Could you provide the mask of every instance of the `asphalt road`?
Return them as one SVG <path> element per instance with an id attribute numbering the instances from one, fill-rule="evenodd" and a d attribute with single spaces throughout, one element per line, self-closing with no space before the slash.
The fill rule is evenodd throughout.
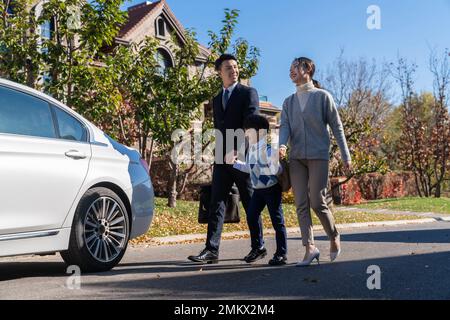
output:
<path id="1" fill-rule="evenodd" d="M 435 223 L 392 227 L 342 230 L 343 253 L 337 262 L 329 263 L 328 242 L 322 233 L 316 233 L 317 244 L 322 253 L 320 266 L 316 264 L 306 268 L 298 268 L 293 265 L 304 255 L 299 235 L 291 235 L 289 241 L 289 265 L 281 267 L 271 267 L 267 265 L 270 256 L 251 266 L 240 260 L 249 250 L 249 239 L 222 241 L 221 262 L 216 265 L 199 266 L 187 262 L 184 258 L 201 250 L 203 244 L 189 244 L 153 247 L 141 247 L 129 248 L 121 264 L 110 272 L 81 275 L 80 288 L 76 289 L 78 283 L 66 273 L 66 268 L 59 256 L 0 258 L 0 299 L 204 299 L 420 299 L 450 299 L 450 222 Z M 376 285 L 375 276 L 367 273 L 368 266 L 377 265 L 381 271 L 379 279 L 380 289 L 368 290 L 367 280 L 372 275 L 370 283 Z M 275 240 L 271 237 L 266 240 L 270 255 L 274 252 Z"/>

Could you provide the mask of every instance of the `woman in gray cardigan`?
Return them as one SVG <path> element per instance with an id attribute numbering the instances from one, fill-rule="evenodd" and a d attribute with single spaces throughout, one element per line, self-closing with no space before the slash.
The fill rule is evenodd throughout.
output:
<path id="1" fill-rule="evenodd" d="M 319 262 L 320 251 L 314 246 L 314 240 L 310 207 L 314 210 L 330 240 L 330 258 L 333 262 L 341 252 L 339 232 L 336 228 L 333 216 L 328 207 L 326 199 L 329 171 L 329 162 L 330 140 L 328 126 L 330 127 L 341 151 L 341 155 L 344 162 L 344 168 L 347 173 L 351 171 L 351 158 L 347 145 L 342 124 L 332 96 L 326 91 L 321 89 L 317 82 L 313 78 L 315 70 L 315 65 L 313 61 L 307 58 L 302 57 L 294 60 L 290 70 L 290 77 L 297 87 L 297 92 L 288 97 L 284 102 L 281 118 L 280 133 L 280 157 L 285 158 L 288 143 L 289 147 L 289 161 L 291 180 L 302 237 L 302 242 L 306 249 L 304 259 L 297 264 L 297 266 L 308 266 L 315 259 Z"/>

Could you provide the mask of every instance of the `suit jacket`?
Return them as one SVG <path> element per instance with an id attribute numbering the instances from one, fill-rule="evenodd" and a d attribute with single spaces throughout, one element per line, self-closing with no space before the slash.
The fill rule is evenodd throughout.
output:
<path id="1" fill-rule="evenodd" d="M 221 132 L 223 139 L 223 155 L 224 155 L 231 150 L 226 150 L 226 130 L 231 129 L 235 130 L 239 129 L 243 129 L 245 119 L 250 115 L 259 113 L 259 97 L 256 89 L 242 85 L 243 84 L 238 83 L 230 96 L 225 111 L 222 105 L 223 88 L 213 100 L 213 109 L 214 127 Z M 236 137 L 233 144 L 234 150 L 238 150 L 240 146 Z M 216 139 L 216 143 L 219 142 L 220 139 Z M 216 146 L 219 147 L 217 143 Z"/>

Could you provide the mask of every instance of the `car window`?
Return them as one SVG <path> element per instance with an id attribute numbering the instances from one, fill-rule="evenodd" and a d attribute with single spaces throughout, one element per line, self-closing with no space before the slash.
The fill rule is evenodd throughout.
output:
<path id="1" fill-rule="evenodd" d="M 16 134 L 39 137 L 54 138 L 56 137 L 55 129 L 49 104 L 43 100 L 37 98 L 25 93 L 15 90 L 0 86 L 0 133 Z"/>
<path id="2" fill-rule="evenodd" d="M 54 106 L 55 115 L 57 120 L 57 125 L 59 133 L 61 139 L 77 141 L 87 141 L 87 133 L 86 129 L 82 123 L 72 116 L 59 108 Z"/>

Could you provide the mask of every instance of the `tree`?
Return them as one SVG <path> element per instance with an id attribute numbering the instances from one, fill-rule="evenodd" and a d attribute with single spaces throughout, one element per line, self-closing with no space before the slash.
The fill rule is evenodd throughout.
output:
<path id="1" fill-rule="evenodd" d="M 14 1 L 1 0 L 0 5 L 1 26 L 0 31 L 0 76 L 46 92 L 79 112 L 116 138 L 120 136 L 120 122 L 115 120 L 121 111 L 122 99 L 116 87 L 116 73 L 111 68 L 103 68 L 106 57 L 100 53 L 104 46 L 111 45 L 119 30 L 120 25 L 125 21 L 126 14 L 120 10 L 121 0 L 99 0 L 95 1 L 73 0 L 50 0 L 34 7 L 37 1 L 21 0 Z M 41 33 L 46 27 L 49 33 L 41 37 Z"/>
<path id="2" fill-rule="evenodd" d="M 41 55 L 38 49 L 39 41 L 39 37 L 36 31 L 38 26 L 37 20 L 35 16 L 31 14 L 29 9 L 31 2 L 30 0 L 18 0 L 14 1 L 8 0 L 2 0 L 0 3 L 0 17 L 1 21 L 0 34 L 0 76 L 16 82 L 24 84 L 34 88 L 38 88 L 39 76 L 42 63 Z"/>
<path id="3" fill-rule="evenodd" d="M 413 104 L 414 92 L 414 81 L 413 77 L 418 65 L 408 63 L 405 59 L 398 57 L 396 65 L 392 64 L 393 68 L 392 74 L 400 86 L 402 97 L 402 104 L 401 108 L 402 120 L 402 124 L 401 129 L 402 133 L 399 146 L 398 145 L 399 159 L 405 169 L 410 170 L 414 173 L 417 193 L 421 196 L 423 191 L 427 196 L 428 192 L 426 187 L 425 178 L 425 169 L 426 163 L 422 163 L 427 159 L 427 151 L 424 150 L 423 135 L 425 128 L 415 113 L 418 103 Z"/>
<path id="4" fill-rule="evenodd" d="M 343 50 L 331 67 L 328 68 L 325 74 L 323 83 L 325 88 L 330 91 L 334 98 L 342 121 L 347 141 L 352 156 L 354 172 L 346 179 L 333 187 L 337 187 L 354 177 L 367 173 L 378 172 L 383 173 L 387 171 L 386 159 L 380 148 L 380 137 L 385 120 L 392 108 L 389 99 L 390 93 L 386 67 L 383 63 L 379 66 L 375 60 L 370 62 L 363 58 L 353 61 L 345 59 Z M 336 140 L 333 137 L 330 155 L 330 170 L 332 176 L 340 176 L 344 174 Z"/>
<path id="5" fill-rule="evenodd" d="M 115 85 L 123 99 L 121 108 L 118 114 L 119 132 L 120 140 L 126 141 L 129 145 L 137 143 L 141 154 L 148 162 L 151 167 L 151 162 L 153 146 L 153 138 L 150 154 L 147 153 L 147 142 L 155 125 L 157 111 L 154 107 L 153 102 L 154 97 L 153 92 L 159 65 L 156 59 L 156 55 L 158 42 L 155 38 L 147 37 L 139 43 L 134 43 L 129 46 L 118 46 L 106 61 L 106 67 L 114 71 L 116 78 Z"/>
<path id="6" fill-rule="evenodd" d="M 226 8 L 225 11 L 225 17 L 222 21 L 223 26 L 218 34 L 210 30 L 208 33 L 210 38 L 209 47 L 211 53 L 205 66 L 213 68 L 215 60 L 222 54 L 230 52 L 236 56 L 240 71 L 240 80 L 250 80 L 257 73 L 259 65 L 260 49 L 250 45 L 245 39 L 241 38 L 236 39 L 232 45 L 233 38 L 238 22 L 239 10 Z M 212 87 L 218 91 L 221 87 L 221 80 L 217 77 L 211 78 L 214 82 Z"/>
<path id="7" fill-rule="evenodd" d="M 329 66 L 324 76 L 324 87 L 332 93 L 338 107 L 347 109 L 356 121 L 369 121 L 370 126 L 380 127 L 392 108 L 390 101 L 391 95 L 390 88 L 391 84 L 389 80 L 389 66 L 385 63 L 379 63 L 374 59 L 370 61 L 364 58 L 359 58 L 355 60 L 349 60 L 344 55 L 343 49 L 331 66 Z"/>
<path id="8" fill-rule="evenodd" d="M 430 55 L 430 69 L 434 78 L 434 98 L 435 102 L 433 106 L 433 128 L 431 134 L 431 145 L 433 157 L 434 185 L 435 190 L 434 194 L 438 199 L 441 195 L 441 191 L 444 180 L 450 176 L 450 117 L 448 109 L 448 104 L 450 92 L 450 54 L 447 48 L 440 59 L 434 50 Z"/>
<path id="9" fill-rule="evenodd" d="M 386 119 L 384 127 L 382 131 L 381 141 L 380 148 L 384 155 L 386 155 L 388 168 L 393 171 L 398 170 L 403 170 L 403 167 L 400 162 L 399 157 L 399 150 L 398 146 L 400 142 L 402 134 L 402 110 L 400 106 L 397 106 L 390 112 Z"/>
<path id="10" fill-rule="evenodd" d="M 430 60 L 430 68 L 435 77 L 435 95 L 427 93 L 419 95 L 414 92 L 414 74 L 417 66 L 408 62 L 404 58 L 399 58 L 392 74 L 399 84 L 402 92 L 402 104 L 399 108 L 401 112 L 401 133 L 397 148 L 399 161 L 403 168 L 413 172 L 415 179 L 417 193 L 421 196 L 429 197 L 433 195 L 437 197 L 441 196 L 441 188 L 448 171 L 448 162 L 450 157 L 449 132 L 449 118 L 448 111 L 445 105 L 445 96 L 450 77 L 450 73 L 447 68 L 445 59 L 439 62 L 432 53 Z"/>
<path id="11" fill-rule="evenodd" d="M 124 96 L 118 85 L 120 81 L 119 65 L 113 59 L 111 56 L 105 56 L 101 64 L 89 66 L 85 68 L 79 68 L 77 71 L 74 89 L 71 99 L 71 106 L 95 124 L 109 135 L 120 142 L 129 145 L 133 145 L 135 141 L 134 127 L 129 118 L 130 111 L 130 107 L 125 100 Z"/>
<path id="12" fill-rule="evenodd" d="M 45 63 L 45 71 L 48 79 L 45 83 L 45 90 L 61 101 L 76 109 L 83 106 L 77 104 L 86 101 L 83 97 L 92 90 L 92 82 L 99 83 L 91 78 L 99 75 L 96 72 L 102 64 L 102 57 L 101 50 L 104 46 L 111 45 L 121 26 L 126 20 L 126 14 L 120 10 L 121 0 L 98 0 L 94 1 L 74 0 L 50 0 L 44 4 L 42 13 L 37 22 L 41 24 L 51 20 L 54 26 L 50 39 L 44 39 L 42 45 L 42 52 Z"/>
<path id="13" fill-rule="evenodd" d="M 239 14 L 238 10 L 225 9 L 225 16 L 220 34 L 209 31 L 210 41 L 209 45 L 210 55 L 202 68 L 193 75 L 189 75 L 189 66 L 194 64 L 198 53 L 198 46 L 194 32 L 190 31 L 185 35 L 187 43 L 180 45 L 181 49 L 175 50 L 176 62 L 174 67 L 168 69 L 166 75 L 155 82 L 154 93 L 154 107 L 156 111 L 156 120 L 152 129 L 153 138 L 162 146 L 162 149 L 172 150 L 176 144 L 184 144 L 181 140 L 170 140 L 171 134 L 177 129 L 189 130 L 192 125 L 192 121 L 200 112 L 199 106 L 206 101 L 210 100 L 221 87 L 220 78 L 212 76 L 206 77 L 207 68 L 212 68 L 218 56 L 230 50 L 237 57 L 240 68 L 240 79 L 249 79 L 256 74 L 259 62 L 259 49 L 249 45 L 246 40 L 239 38 L 231 45 Z M 178 194 L 180 177 L 186 182 L 187 176 L 192 169 L 195 163 L 194 159 L 189 159 L 183 164 L 176 164 L 171 157 L 168 162 L 171 170 L 168 187 L 169 198 L 167 203 L 171 207 L 176 206 L 176 198 Z M 211 121 L 203 122 L 202 130 L 203 132 L 211 127 Z M 202 146 L 203 151 L 209 142 L 205 142 Z M 166 152 L 166 157 L 170 156 Z M 192 157 L 197 156 L 193 153 Z"/>
<path id="14" fill-rule="evenodd" d="M 211 95 L 210 81 L 205 78 L 202 71 L 198 69 L 194 74 L 189 67 L 195 65 L 199 52 L 199 45 L 195 38 L 195 33 L 188 30 L 185 34 L 185 42 L 172 48 L 175 58 L 174 66 L 165 70 L 164 74 L 157 74 L 153 77 L 152 86 L 148 88 L 151 98 L 149 101 L 149 107 L 152 111 L 152 115 L 151 120 L 148 124 L 152 134 L 152 138 L 156 140 L 158 144 L 169 164 L 170 172 L 168 187 L 168 203 L 169 207 L 176 207 L 178 177 L 180 176 L 181 164 L 172 157 L 172 151 L 179 140 L 173 138 L 173 134 L 177 129 L 188 130 L 191 128 L 193 119 L 199 118 L 200 114 L 200 107 Z M 177 38 L 173 36 L 174 43 L 177 43 Z"/>

